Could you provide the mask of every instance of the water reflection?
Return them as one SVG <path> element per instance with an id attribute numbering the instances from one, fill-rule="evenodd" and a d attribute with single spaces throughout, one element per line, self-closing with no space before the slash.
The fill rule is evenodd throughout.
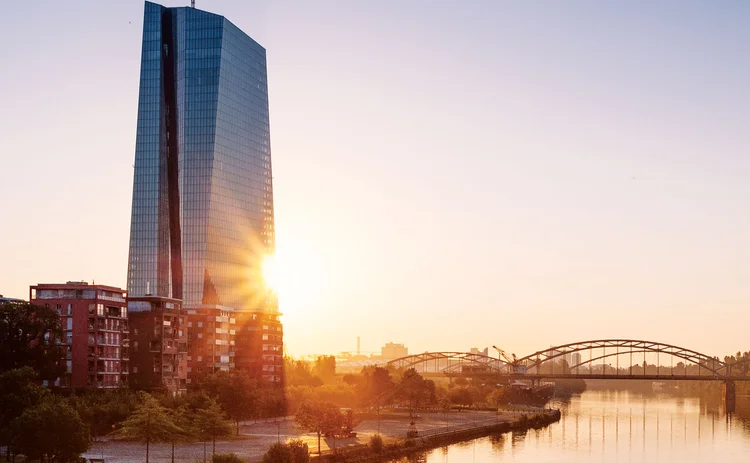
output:
<path id="1" fill-rule="evenodd" d="M 721 397 L 674 397 L 662 394 L 647 394 L 625 391 L 603 391 L 586 391 L 580 396 L 552 403 L 564 413 L 560 422 L 541 429 L 492 436 L 435 450 L 410 461 L 424 461 L 428 463 L 512 461 L 516 462 L 601 461 L 639 461 L 643 462 L 670 461 L 693 462 L 716 461 L 750 461 L 750 399 L 738 398 L 736 412 L 730 416 L 723 413 Z"/>

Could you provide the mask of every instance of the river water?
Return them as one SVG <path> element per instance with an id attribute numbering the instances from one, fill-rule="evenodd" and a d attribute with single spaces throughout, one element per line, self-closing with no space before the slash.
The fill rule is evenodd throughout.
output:
<path id="1" fill-rule="evenodd" d="M 711 397 L 707 399 L 674 397 L 666 395 L 642 394 L 625 391 L 587 391 L 564 402 L 552 402 L 550 406 L 561 409 L 562 420 L 545 428 L 482 438 L 434 450 L 418 459 L 427 463 L 486 462 L 637 462 L 750 462 L 750 399 L 738 397 L 737 412 L 730 415 L 724 414 L 720 398 Z"/>

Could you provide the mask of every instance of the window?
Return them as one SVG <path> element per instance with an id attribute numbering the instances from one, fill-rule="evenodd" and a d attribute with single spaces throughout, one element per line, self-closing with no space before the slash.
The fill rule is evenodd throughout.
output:
<path id="1" fill-rule="evenodd" d="M 138 373 L 138 368 L 137 366 L 133 366 L 132 368 L 132 372 L 134 373 Z"/>
<path id="2" fill-rule="evenodd" d="M 73 322 L 73 318 L 71 317 L 67 317 L 66 321 L 67 325 L 66 324 L 67 328 L 65 329 L 69 330 L 72 330 Z"/>

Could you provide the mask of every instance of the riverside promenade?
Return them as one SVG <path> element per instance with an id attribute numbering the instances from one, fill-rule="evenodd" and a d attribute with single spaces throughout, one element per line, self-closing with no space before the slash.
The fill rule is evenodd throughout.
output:
<path id="1" fill-rule="evenodd" d="M 251 462 L 259 462 L 271 444 L 278 441 L 285 442 L 291 439 L 300 439 L 307 443 L 311 455 L 318 454 L 317 435 L 299 432 L 292 417 L 262 420 L 240 424 L 240 436 L 216 441 L 216 453 L 232 452 Z M 498 412 L 490 411 L 462 411 L 418 412 L 414 420 L 420 441 L 437 436 L 457 435 L 468 430 L 486 428 L 490 426 L 518 421 L 521 415 L 535 414 L 538 410 L 519 410 Z M 408 411 L 381 411 L 380 421 L 373 417 L 361 421 L 355 428 L 357 438 L 321 438 L 321 452 L 328 455 L 335 446 L 339 450 L 349 447 L 360 447 L 368 444 L 371 437 L 379 432 L 387 445 L 405 438 L 411 422 Z M 92 448 L 83 455 L 87 458 L 103 458 L 106 463 L 120 463 L 144 461 L 146 445 L 134 442 L 106 440 L 93 443 Z M 175 461 L 193 463 L 204 460 L 204 443 L 178 443 L 175 450 Z M 171 444 L 150 444 L 150 461 L 157 463 L 171 463 Z M 210 461 L 212 443 L 207 442 L 207 461 Z"/>

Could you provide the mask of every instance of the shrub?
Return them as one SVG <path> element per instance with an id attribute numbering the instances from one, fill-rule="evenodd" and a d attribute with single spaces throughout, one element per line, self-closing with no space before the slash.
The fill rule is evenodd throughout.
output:
<path id="1" fill-rule="evenodd" d="M 392 442 L 390 443 L 385 445 L 385 449 L 388 451 L 396 451 L 400 449 L 401 447 L 399 443 L 397 442 Z"/>
<path id="2" fill-rule="evenodd" d="M 370 438 L 370 446 L 373 452 L 377 454 L 380 454 L 383 450 L 384 445 L 382 437 L 378 434 L 375 435 Z"/>
<path id="3" fill-rule="evenodd" d="M 212 463 L 246 463 L 246 461 L 238 456 L 234 453 L 222 453 L 216 454 L 212 457 Z"/>
<path id="4" fill-rule="evenodd" d="M 272 444 L 262 458 L 262 463 L 308 463 L 309 459 L 309 450 L 307 444 L 298 439 L 294 439 L 285 444 L 277 443 Z"/>
<path id="5" fill-rule="evenodd" d="M 267 452 L 263 456 L 262 463 L 291 463 L 291 457 L 288 449 L 285 444 L 277 443 L 273 443 L 269 448 Z"/>
<path id="6" fill-rule="evenodd" d="M 290 458 L 292 463 L 308 463 L 309 459 L 309 450 L 308 445 L 299 439 L 294 439 L 289 441 L 286 445 L 290 454 Z"/>

